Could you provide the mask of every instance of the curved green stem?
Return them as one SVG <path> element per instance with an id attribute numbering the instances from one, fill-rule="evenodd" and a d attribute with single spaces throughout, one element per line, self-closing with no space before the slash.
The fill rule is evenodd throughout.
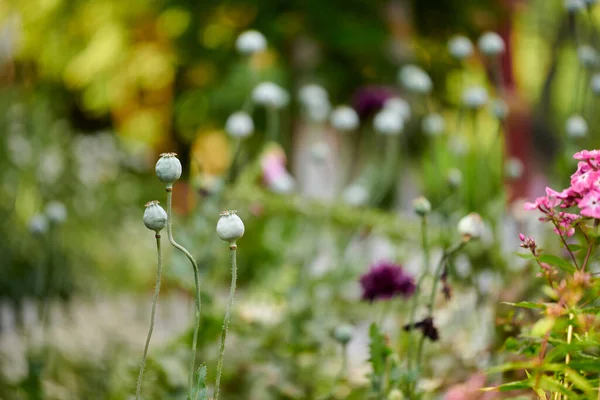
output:
<path id="1" fill-rule="evenodd" d="M 172 229 L 172 188 L 169 187 L 166 189 L 167 193 L 167 214 L 168 218 L 167 223 L 167 227 L 168 237 L 171 245 L 183 253 L 188 259 L 192 265 L 194 274 L 195 288 L 195 298 L 196 312 L 194 324 L 194 330 L 192 344 L 192 353 L 190 365 L 190 371 L 188 379 L 188 387 L 190 400 L 192 398 L 193 380 L 195 368 L 195 363 L 198 335 L 200 322 L 201 310 L 200 285 L 198 268 L 195 258 L 183 247 L 174 241 Z"/>
<path id="2" fill-rule="evenodd" d="M 279 114 L 278 109 L 272 106 L 267 106 L 267 141 L 271 141 L 276 142 L 278 141 L 279 125 Z"/>
<path id="3" fill-rule="evenodd" d="M 161 236 L 157 232 L 156 237 L 158 260 L 157 274 L 156 281 L 155 291 L 152 304 L 150 324 L 146 340 L 144 349 L 139 373 L 137 383 L 136 396 L 136 400 L 139 400 L 141 392 L 142 381 L 150 342 L 154 326 L 157 302 L 160 290 L 162 270 L 162 263 Z"/>
<path id="4" fill-rule="evenodd" d="M 218 400 L 219 396 L 220 383 L 222 372 L 226 338 L 229 324 L 231 317 L 231 312 L 233 307 L 237 276 L 237 268 L 236 253 L 237 245 L 231 243 L 230 247 L 231 269 L 232 274 L 229 298 L 221 334 L 221 337 L 219 351 L 217 366 L 217 374 L 215 388 L 215 395 L 214 400 Z"/>

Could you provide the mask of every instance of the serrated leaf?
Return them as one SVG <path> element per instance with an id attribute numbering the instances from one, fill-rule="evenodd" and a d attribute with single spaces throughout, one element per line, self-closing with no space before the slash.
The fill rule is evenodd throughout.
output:
<path id="1" fill-rule="evenodd" d="M 373 323 L 370 327 L 369 331 L 370 343 L 369 347 L 370 351 L 370 363 L 371 363 L 374 375 L 382 375 L 385 371 L 387 358 L 391 353 L 391 349 L 387 346 L 384 335 L 379 330 L 378 326 Z"/>
<path id="2" fill-rule="evenodd" d="M 569 273 L 573 273 L 576 269 L 571 263 L 564 259 L 560 257 L 553 255 L 545 254 L 547 255 L 542 255 L 539 259 L 539 261 L 550 265 L 555 266 L 564 271 Z"/>

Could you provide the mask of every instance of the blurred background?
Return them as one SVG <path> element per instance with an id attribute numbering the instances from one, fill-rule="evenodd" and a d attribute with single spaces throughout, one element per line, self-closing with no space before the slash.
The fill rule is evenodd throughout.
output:
<path id="1" fill-rule="evenodd" d="M 316 399 L 326 395 L 340 359 L 331 331 L 343 321 L 356 325 L 347 377 L 328 398 L 357 398 L 368 374 L 366 328 L 374 306 L 360 300 L 358 278 L 376 260 L 391 259 L 417 275 L 422 269 L 417 219 L 411 201 L 422 194 L 432 202 L 433 255 L 453 240 L 455 222 L 468 212 L 479 212 L 489 231 L 451 270 L 457 293 L 438 319 L 447 333 L 431 351 L 438 354 L 424 388 L 438 397 L 450 386 L 486 368 L 513 327 L 495 324 L 507 311 L 497 309 L 498 299 L 510 300 L 537 291 L 535 279 L 512 280 L 535 276 L 523 260 L 514 257 L 521 228 L 538 226 L 521 212 L 523 199 L 540 195 L 547 182 L 566 183 L 574 165 L 568 157 L 575 150 L 597 146 L 598 57 L 600 9 L 591 2 L 579 15 L 567 11 L 563 0 L 207 1 L 21 0 L 0 4 L 0 399 L 130 399 L 146 331 L 156 268 L 155 240 L 142 223 L 143 205 L 152 199 L 166 202 L 163 184 L 154 176 L 154 165 L 162 152 L 176 152 L 183 165 L 183 177 L 174 187 L 175 238 L 193 253 L 200 265 L 204 304 L 198 361 L 207 363 L 212 377 L 229 279 L 227 246 L 213 233 L 220 210 L 235 208 L 246 224 L 246 235 L 239 242 L 239 289 L 224 377 L 227 399 Z M 193 278 L 187 259 L 166 245 L 164 278 L 145 386 L 146 398 L 181 399 L 185 396 L 193 317 Z M 397 133 L 392 120 L 376 122 L 387 100 L 399 98 L 411 106 Z M 477 47 L 478 39 L 487 31 L 497 32 L 507 46 L 501 56 L 489 57 Z M 404 67 L 417 65 L 430 77 L 432 89 L 421 91 L 403 80 Z M 268 45 L 259 51 L 246 51 L 237 39 L 247 29 L 262 32 Z M 252 116 L 253 132 L 247 137 L 225 122 L 240 109 Z M 465 58 L 454 56 L 447 42 L 458 34 L 471 39 L 476 49 Z M 348 104 L 357 114 L 360 122 L 346 131 L 330 110 Z M 265 80 L 278 84 L 283 101 L 262 102 L 254 89 Z M 393 304 L 399 315 L 388 322 L 393 339 L 405 346 L 400 330 L 405 308 L 400 300 Z M 468 88 L 485 89 L 483 104 L 469 105 Z"/>

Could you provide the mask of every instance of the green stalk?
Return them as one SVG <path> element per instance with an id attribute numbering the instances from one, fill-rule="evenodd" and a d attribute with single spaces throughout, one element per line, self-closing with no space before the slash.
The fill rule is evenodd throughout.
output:
<path id="1" fill-rule="evenodd" d="M 409 320 L 409 327 L 412 327 L 415 323 L 416 309 L 418 306 L 418 300 L 421 287 L 425 277 L 426 277 L 429 266 L 429 249 L 427 231 L 427 220 L 425 216 L 422 219 L 421 230 L 423 254 L 424 258 L 423 271 L 416 285 L 415 293 L 413 297 L 413 301 L 411 306 Z M 409 350 L 407 365 L 408 370 L 410 371 L 412 367 L 413 343 L 413 335 L 411 331 L 409 332 L 408 352 Z M 409 390 L 412 391 L 412 386 Z"/>
<path id="2" fill-rule="evenodd" d="M 277 142 L 278 137 L 279 125 L 279 116 L 277 108 L 268 105 L 267 110 L 267 141 Z"/>
<path id="3" fill-rule="evenodd" d="M 167 227 L 168 237 L 171 245 L 183 253 L 189 260 L 192 265 L 194 274 L 195 286 L 196 291 L 195 296 L 196 313 L 195 317 L 193 338 L 192 345 L 192 355 L 190 365 L 190 371 L 188 381 L 189 398 L 192 399 L 193 380 L 195 369 L 195 361 L 199 327 L 200 323 L 201 309 L 200 286 L 198 268 L 195 258 L 183 247 L 174 241 L 172 229 L 172 187 L 166 187 L 167 195 Z"/>
<path id="4" fill-rule="evenodd" d="M 230 246 L 230 254 L 232 278 L 231 282 L 229 298 L 221 334 L 221 336 L 217 366 L 217 374 L 215 388 L 215 395 L 214 400 L 219 400 L 219 395 L 220 383 L 222 372 L 226 338 L 229 324 L 231 317 L 231 312 L 233 307 L 237 276 L 237 266 L 236 255 L 237 245 L 233 242 Z"/>
<path id="5" fill-rule="evenodd" d="M 162 262 L 161 237 L 159 233 L 155 234 L 157 246 L 158 262 L 156 282 L 155 291 L 152 304 L 151 314 L 151 318 L 148 332 L 143 353 L 140 369 L 137 382 L 136 396 L 136 400 L 139 400 L 141 392 L 142 383 L 149 346 L 154 326 L 157 302 L 160 290 L 162 270 Z"/>

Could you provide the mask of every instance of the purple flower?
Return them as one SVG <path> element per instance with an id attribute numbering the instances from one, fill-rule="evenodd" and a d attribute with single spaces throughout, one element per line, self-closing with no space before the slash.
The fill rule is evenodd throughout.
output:
<path id="1" fill-rule="evenodd" d="M 407 298 L 411 296 L 415 292 L 416 288 L 413 277 L 406 273 L 400 265 L 385 261 L 381 261 L 373 265 L 366 275 L 361 276 L 360 281 L 363 291 L 362 299 L 371 301 L 382 299 L 390 299 L 398 295 Z"/>
<path id="2" fill-rule="evenodd" d="M 382 108 L 386 100 L 397 96 L 396 92 L 389 87 L 383 86 L 364 86 L 357 90 L 352 101 L 353 106 L 361 118 L 362 119 L 374 114 Z"/>

